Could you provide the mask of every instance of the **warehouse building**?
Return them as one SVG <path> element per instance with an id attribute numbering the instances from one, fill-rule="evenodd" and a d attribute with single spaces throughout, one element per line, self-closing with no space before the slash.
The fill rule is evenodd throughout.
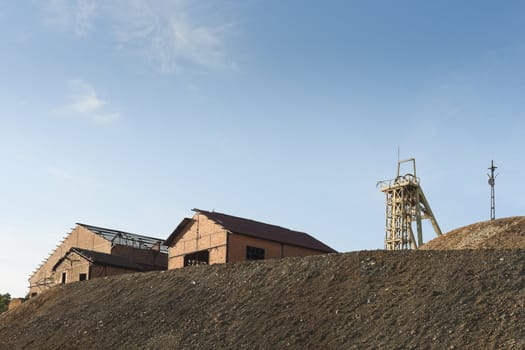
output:
<path id="1" fill-rule="evenodd" d="M 256 260 L 331 253 L 335 253 L 336 251 L 307 233 L 295 231 L 278 226 L 212 211 L 193 209 L 195 213 L 192 218 L 184 218 L 164 243 L 169 249 L 168 269 L 178 268 L 191 265 L 224 263 L 248 260 Z"/>
<path id="2" fill-rule="evenodd" d="M 77 223 L 76 227 L 61 241 L 51 253 L 33 273 L 29 279 L 29 295 L 32 297 L 56 285 L 118 274 L 143 271 L 162 270 L 167 269 L 167 247 L 162 244 L 162 239 L 84 224 Z"/>

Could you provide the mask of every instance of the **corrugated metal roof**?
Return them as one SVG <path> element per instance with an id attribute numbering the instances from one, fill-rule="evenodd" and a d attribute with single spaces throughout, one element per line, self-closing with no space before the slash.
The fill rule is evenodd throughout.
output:
<path id="1" fill-rule="evenodd" d="M 143 268 L 139 265 L 124 257 L 103 253 L 84 249 L 80 248 L 72 247 L 53 267 L 53 271 L 70 253 L 76 253 L 78 254 L 93 264 L 107 266 L 111 266 L 129 269 L 139 271 L 143 271 Z"/>
<path id="2" fill-rule="evenodd" d="M 217 212 L 213 212 L 197 209 L 193 209 L 193 211 L 202 214 L 232 232 L 262 239 L 274 241 L 316 250 L 328 253 L 335 253 L 336 251 L 330 247 L 306 233 L 292 230 L 283 227 L 234 216 Z"/>
<path id="3" fill-rule="evenodd" d="M 146 236 L 122 231 L 99 227 L 80 223 L 76 224 L 82 226 L 96 234 L 111 242 L 115 244 L 119 244 L 133 247 L 143 249 L 152 249 L 155 245 L 160 244 L 160 251 L 164 253 L 168 253 L 168 247 L 163 244 L 163 239 L 151 237 Z"/>

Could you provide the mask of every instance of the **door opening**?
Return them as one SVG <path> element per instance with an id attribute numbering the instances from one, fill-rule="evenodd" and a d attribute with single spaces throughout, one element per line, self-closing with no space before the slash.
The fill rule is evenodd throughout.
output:
<path id="1" fill-rule="evenodd" d="M 184 260 L 184 266 L 203 265 L 208 265 L 209 263 L 209 251 L 205 250 L 201 251 L 185 255 Z"/>

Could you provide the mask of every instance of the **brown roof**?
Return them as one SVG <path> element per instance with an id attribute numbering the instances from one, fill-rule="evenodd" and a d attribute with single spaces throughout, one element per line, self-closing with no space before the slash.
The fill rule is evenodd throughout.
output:
<path id="1" fill-rule="evenodd" d="M 282 227 L 252 220 L 229 215 L 217 212 L 213 212 L 197 209 L 192 210 L 196 212 L 204 215 L 231 232 L 259 238 L 311 249 L 329 253 L 335 253 L 336 251 L 330 247 L 306 233 L 292 230 Z"/>
<path id="2" fill-rule="evenodd" d="M 173 241 L 182 231 L 189 223 L 193 221 L 191 218 L 184 218 L 175 229 L 171 234 L 163 243 L 163 245 L 168 246 L 170 246 Z"/>
<path id="3" fill-rule="evenodd" d="M 134 270 L 139 271 L 143 271 L 142 267 L 128 259 L 124 257 L 109 254 L 73 247 L 53 266 L 53 270 L 71 253 L 76 253 L 90 262 L 94 264 L 106 266 L 111 266 Z"/>

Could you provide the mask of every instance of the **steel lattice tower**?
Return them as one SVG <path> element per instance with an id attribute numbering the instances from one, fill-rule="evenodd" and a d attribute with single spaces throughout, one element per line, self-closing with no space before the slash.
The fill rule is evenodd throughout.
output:
<path id="1" fill-rule="evenodd" d="M 397 171 L 397 175 L 395 179 L 381 182 L 381 191 L 386 194 L 386 213 L 385 250 L 416 249 L 423 244 L 422 223 L 422 219 L 429 219 L 431 222 L 435 231 L 438 236 L 442 234 L 436 219 L 420 186 L 419 181 L 416 175 L 416 166 L 414 157 L 406 160 L 398 161 Z M 413 166 L 413 173 L 400 176 L 400 165 L 406 162 L 412 162 Z M 417 243 L 412 226 L 412 221 L 416 221 Z"/>
<path id="2" fill-rule="evenodd" d="M 498 167 L 494 166 L 494 162 L 492 159 L 491 163 L 491 167 L 487 169 L 491 171 L 491 174 L 487 174 L 489 178 L 488 182 L 491 188 L 491 220 L 495 220 L 495 179 L 497 175 L 498 174 L 494 175 L 494 173 L 497 168 Z"/>

